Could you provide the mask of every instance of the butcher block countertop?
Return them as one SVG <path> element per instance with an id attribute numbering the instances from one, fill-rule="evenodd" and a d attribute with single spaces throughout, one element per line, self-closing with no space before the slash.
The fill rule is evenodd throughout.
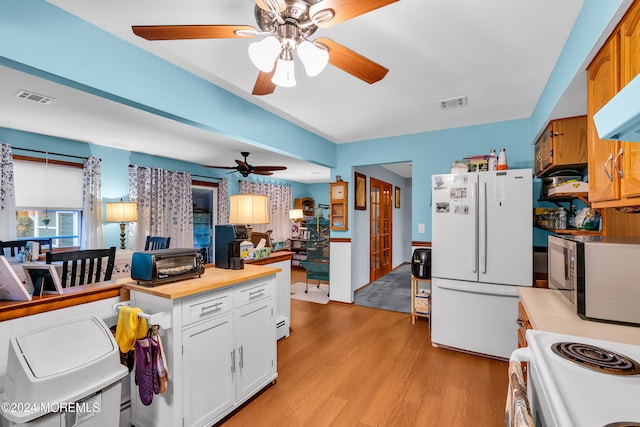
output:
<path id="1" fill-rule="evenodd" d="M 580 318 L 570 304 L 558 291 L 550 289 L 519 287 L 519 296 L 528 316 L 531 326 L 535 329 L 564 334 L 624 343 L 636 345 L 640 345 L 640 327 L 626 326 L 602 322 L 584 320 Z"/>
<path id="2" fill-rule="evenodd" d="M 122 288 L 129 291 L 134 291 L 141 292 L 169 299 L 176 299 L 212 290 L 271 275 L 278 273 L 282 269 L 273 267 L 245 264 L 244 269 L 238 270 L 224 269 L 212 267 L 206 268 L 204 273 L 201 277 L 164 284 L 153 287 L 151 286 L 139 285 L 134 282 L 123 283 Z"/>

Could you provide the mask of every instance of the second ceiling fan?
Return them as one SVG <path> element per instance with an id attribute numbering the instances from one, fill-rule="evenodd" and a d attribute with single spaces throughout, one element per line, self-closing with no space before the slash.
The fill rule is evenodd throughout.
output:
<path id="1" fill-rule="evenodd" d="M 266 95 L 274 92 L 276 85 L 286 87 L 295 86 L 293 54 L 296 50 L 308 76 L 318 75 L 328 63 L 370 84 L 380 81 L 387 74 L 388 69 L 353 51 L 327 38 L 319 38 L 312 41 L 308 38 L 319 28 L 327 28 L 395 2 L 399 0 L 255 0 L 255 15 L 258 29 L 248 25 L 156 25 L 132 26 L 133 32 L 146 40 L 157 40 L 265 37 L 261 41 L 253 43 L 249 46 L 249 55 L 252 61 L 260 71 L 252 95 Z"/>

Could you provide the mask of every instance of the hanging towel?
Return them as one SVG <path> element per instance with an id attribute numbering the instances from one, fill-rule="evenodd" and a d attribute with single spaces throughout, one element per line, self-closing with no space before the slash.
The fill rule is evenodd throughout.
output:
<path id="1" fill-rule="evenodd" d="M 504 427 L 536 427 L 532 418 L 528 401 L 527 390 L 520 363 L 516 361 L 510 361 L 508 370 L 509 376 L 509 384 L 505 412 L 505 418 Z"/>
<path id="2" fill-rule="evenodd" d="M 148 329 L 146 319 L 138 317 L 138 313 L 142 313 L 142 309 L 135 307 L 124 306 L 120 306 L 115 338 L 121 352 L 126 353 L 135 349 L 135 340 L 146 337 Z"/>

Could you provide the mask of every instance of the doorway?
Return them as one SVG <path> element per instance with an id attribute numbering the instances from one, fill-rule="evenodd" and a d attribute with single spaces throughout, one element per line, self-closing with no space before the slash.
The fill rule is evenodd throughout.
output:
<path id="1" fill-rule="evenodd" d="M 370 177 L 370 184 L 370 283 L 391 272 L 392 266 L 392 184 Z"/>
<path id="2" fill-rule="evenodd" d="M 206 263 L 213 263 L 213 250 L 214 246 L 213 237 L 213 229 L 216 223 L 217 201 L 217 187 L 197 185 L 192 185 L 193 209 L 193 221 L 194 243 L 194 248 L 200 250 Z"/>

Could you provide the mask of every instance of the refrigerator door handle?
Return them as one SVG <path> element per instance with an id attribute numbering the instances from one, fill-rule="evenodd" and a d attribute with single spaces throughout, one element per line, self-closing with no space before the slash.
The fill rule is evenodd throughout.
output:
<path id="1" fill-rule="evenodd" d="M 472 262 L 473 267 L 472 272 L 474 273 L 478 273 L 479 243 L 479 219 L 477 214 L 474 220 L 474 254 Z M 475 211 L 478 212 L 478 196 L 479 184 L 476 180 L 472 188 L 473 193 L 472 198 L 475 202 Z"/>
<path id="2" fill-rule="evenodd" d="M 483 260 L 483 269 L 482 274 L 487 274 L 487 267 L 488 245 L 488 234 L 487 232 L 488 228 L 487 193 L 487 183 L 483 181 L 483 185 L 479 200 L 482 205 L 482 210 L 484 214 L 484 220 L 482 226 L 482 233 L 483 231 L 482 242 L 484 247 Z"/>
<path id="3" fill-rule="evenodd" d="M 469 284 L 469 285 L 458 283 L 454 284 L 442 283 L 438 283 L 438 288 L 452 291 L 484 295 L 507 297 L 518 297 L 518 286 L 499 285 L 495 285 L 495 288 L 481 287 L 476 284 Z"/>

